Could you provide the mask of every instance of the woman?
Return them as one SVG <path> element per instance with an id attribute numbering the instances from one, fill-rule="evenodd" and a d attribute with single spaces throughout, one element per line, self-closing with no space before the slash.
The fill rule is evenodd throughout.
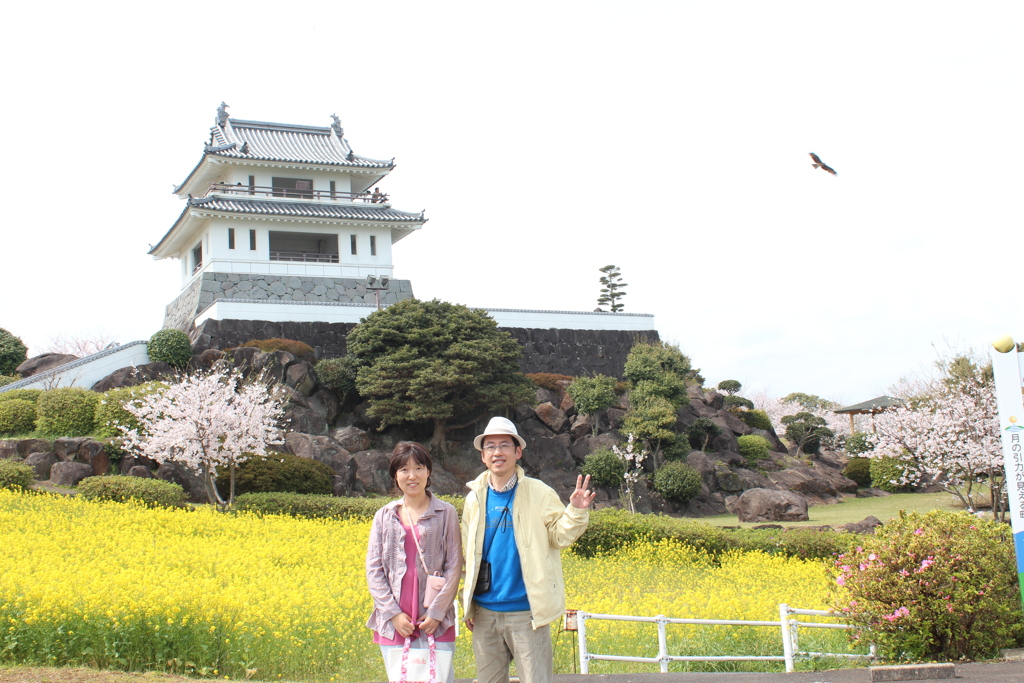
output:
<path id="1" fill-rule="evenodd" d="M 454 601 L 463 565 L 459 520 L 455 508 L 429 492 L 432 463 L 429 453 L 418 443 L 405 441 L 397 444 L 392 453 L 389 470 L 392 481 L 403 497 L 386 505 L 376 513 L 371 530 L 366 561 L 366 577 L 375 607 L 366 625 L 374 631 L 373 641 L 378 644 L 386 663 L 388 649 L 404 647 L 406 637 L 411 638 L 413 648 L 428 647 L 426 634 L 433 635 L 438 649 L 454 652 L 455 628 Z M 444 585 L 427 608 L 423 607 L 427 573 L 444 576 Z M 446 679 L 447 683 L 454 683 L 454 672 L 451 666 Z"/>

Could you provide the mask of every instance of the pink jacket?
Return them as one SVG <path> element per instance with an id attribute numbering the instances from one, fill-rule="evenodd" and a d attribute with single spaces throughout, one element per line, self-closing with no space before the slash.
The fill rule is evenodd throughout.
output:
<path id="1" fill-rule="evenodd" d="M 404 549 L 405 533 L 395 509 L 402 503 L 400 499 L 387 504 L 376 513 L 371 529 L 366 560 L 366 578 L 375 607 L 366 625 L 386 638 L 394 638 L 395 630 L 390 620 L 402 611 L 399 606 L 400 587 L 408 565 Z M 426 611 L 426 615 L 441 622 L 435 634 L 440 636 L 455 623 L 454 599 L 457 592 L 463 564 L 461 537 L 458 515 L 454 507 L 431 494 L 431 505 L 418 521 L 420 546 L 429 572 L 441 571 L 446 580 L 445 586 Z M 419 573 L 420 595 L 417 602 L 421 605 L 426 578 L 422 564 L 416 560 L 416 568 Z"/>

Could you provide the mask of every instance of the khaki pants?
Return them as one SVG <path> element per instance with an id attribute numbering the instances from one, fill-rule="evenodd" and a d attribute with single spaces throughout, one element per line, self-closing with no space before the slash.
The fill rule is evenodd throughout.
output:
<path id="1" fill-rule="evenodd" d="M 530 611 L 512 612 L 494 612 L 477 605 L 474 618 L 473 641 L 478 683 L 509 683 L 509 662 L 515 660 L 518 674 L 522 683 L 553 683 L 553 656 L 549 624 L 534 630 L 531 626 L 531 615 Z"/>

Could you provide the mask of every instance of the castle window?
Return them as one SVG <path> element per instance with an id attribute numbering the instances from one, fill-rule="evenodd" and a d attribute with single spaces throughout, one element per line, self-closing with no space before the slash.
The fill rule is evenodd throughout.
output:
<path id="1" fill-rule="evenodd" d="M 202 244 L 201 242 L 192 250 L 193 264 L 193 274 L 197 272 L 202 266 Z"/>
<path id="2" fill-rule="evenodd" d="M 255 192 L 255 188 L 256 184 L 254 175 L 249 175 L 248 178 L 249 194 L 254 196 Z"/>
<path id="3" fill-rule="evenodd" d="M 370 252 L 372 256 L 377 256 L 376 243 L 376 236 L 372 235 L 370 237 Z"/>
<path id="4" fill-rule="evenodd" d="M 228 249 L 235 249 L 235 232 L 234 228 L 228 228 Z"/>
<path id="5" fill-rule="evenodd" d="M 250 250 L 256 250 L 256 229 L 249 229 L 249 246 Z"/>
<path id="6" fill-rule="evenodd" d="M 306 198 L 313 199 L 312 184 L 312 179 L 301 179 L 272 177 L 273 196 L 284 197 Z"/>
<path id="7" fill-rule="evenodd" d="M 357 255 L 357 235 L 350 235 L 350 249 L 352 255 Z"/>
<path id="8" fill-rule="evenodd" d="M 269 235 L 270 251 L 269 258 L 273 261 L 311 262 L 318 263 L 339 263 L 338 241 L 337 234 L 283 232 L 271 231 Z"/>

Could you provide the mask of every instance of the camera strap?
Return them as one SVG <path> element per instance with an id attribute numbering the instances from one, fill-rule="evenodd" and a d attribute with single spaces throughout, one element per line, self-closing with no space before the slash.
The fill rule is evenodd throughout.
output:
<path id="1" fill-rule="evenodd" d="M 495 531 L 490 540 L 490 544 L 485 543 L 482 559 L 489 562 L 489 551 L 493 544 L 494 539 L 507 515 L 511 516 L 511 509 L 514 504 L 515 495 L 518 485 L 514 489 L 507 505 L 502 508 L 501 514 L 498 519 L 495 527 Z M 485 534 L 486 532 L 486 518 L 487 504 L 485 498 L 484 509 Z M 489 496 L 491 492 L 489 489 L 486 494 Z"/>

